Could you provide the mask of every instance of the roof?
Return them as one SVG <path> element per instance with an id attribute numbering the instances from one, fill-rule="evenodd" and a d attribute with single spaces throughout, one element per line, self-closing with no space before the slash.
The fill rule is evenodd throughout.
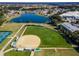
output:
<path id="1" fill-rule="evenodd" d="M 67 12 L 60 15 L 61 17 L 64 16 L 75 16 L 73 17 L 79 18 L 79 11 L 69 11 L 71 12 Z"/>
<path id="2" fill-rule="evenodd" d="M 72 32 L 79 31 L 79 27 L 75 25 L 73 25 L 70 23 L 62 23 L 61 25 L 68 29 L 68 30 Z"/>

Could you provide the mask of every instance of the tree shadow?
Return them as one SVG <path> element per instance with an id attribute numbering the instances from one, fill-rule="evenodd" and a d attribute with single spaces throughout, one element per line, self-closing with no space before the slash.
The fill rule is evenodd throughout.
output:
<path id="1" fill-rule="evenodd" d="M 62 33 L 59 34 L 62 35 L 63 38 L 65 38 L 65 40 L 68 44 L 72 45 L 76 45 L 76 47 L 72 47 L 79 53 L 79 45 L 75 40 L 75 39 L 68 37 L 69 36 Z"/>
<path id="2" fill-rule="evenodd" d="M 74 48 L 79 54 L 79 45 L 78 47 L 74 47 Z"/>

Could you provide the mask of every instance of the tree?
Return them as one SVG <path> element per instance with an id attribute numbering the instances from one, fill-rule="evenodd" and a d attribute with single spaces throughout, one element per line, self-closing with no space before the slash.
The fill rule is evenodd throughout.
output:
<path id="1" fill-rule="evenodd" d="M 53 19 L 57 19 L 57 21 L 61 21 L 61 17 L 58 15 L 53 15 Z"/>

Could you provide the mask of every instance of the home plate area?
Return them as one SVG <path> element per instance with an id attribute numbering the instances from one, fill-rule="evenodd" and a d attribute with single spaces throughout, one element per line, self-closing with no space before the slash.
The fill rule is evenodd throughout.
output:
<path id="1" fill-rule="evenodd" d="M 40 44 L 40 38 L 38 36 L 34 35 L 25 35 L 23 36 L 19 39 L 18 40 L 16 43 L 16 48 L 33 48 L 31 49 L 37 48 Z"/>

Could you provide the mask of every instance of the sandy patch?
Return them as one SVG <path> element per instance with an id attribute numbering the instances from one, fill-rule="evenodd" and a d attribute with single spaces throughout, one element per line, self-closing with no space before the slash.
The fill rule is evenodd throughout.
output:
<path id="1" fill-rule="evenodd" d="M 40 44 L 40 38 L 38 36 L 34 35 L 25 35 L 23 36 L 19 39 L 18 40 L 16 43 L 16 47 L 19 48 L 37 48 Z"/>

